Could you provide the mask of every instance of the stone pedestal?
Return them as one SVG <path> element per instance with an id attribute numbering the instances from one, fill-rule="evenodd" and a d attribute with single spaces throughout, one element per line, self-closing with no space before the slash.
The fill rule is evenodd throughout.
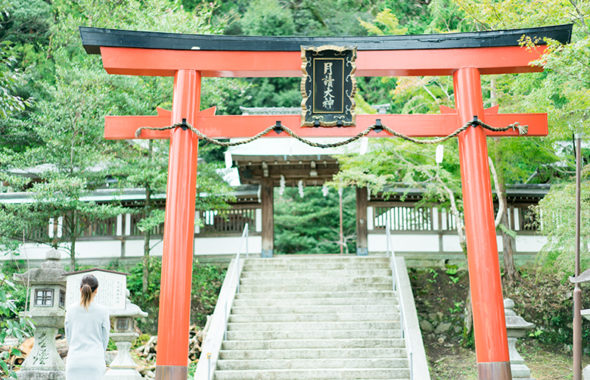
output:
<path id="1" fill-rule="evenodd" d="M 106 373 L 104 379 L 133 380 L 141 380 L 143 379 L 137 370 L 138 367 L 130 355 L 130 350 L 133 341 L 137 338 L 137 334 L 119 334 L 115 333 L 111 335 L 111 339 L 115 342 L 118 351 L 117 355 L 109 366 L 109 369 Z"/>
<path id="2" fill-rule="evenodd" d="M 531 372 L 521 355 L 517 352 L 516 345 L 517 339 L 525 336 L 528 330 L 532 329 L 535 325 L 526 321 L 521 317 L 516 314 L 513 310 L 514 306 L 514 302 L 510 299 L 505 299 L 504 303 L 508 341 L 510 361 L 512 376 L 513 379 L 526 380 L 534 380 L 531 376 Z"/>
<path id="3" fill-rule="evenodd" d="M 63 361 L 57 351 L 55 344 L 55 338 L 57 331 L 57 327 L 45 327 L 37 326 L 34 335 L 34 347 L 21 367 L 20 371 L 17 373 L 18 379 L 35 380 L 65 380 L 65 366 Z"/>
<path id="4" fill-rule="evenodd" d="M 110 338 L 115 342 L 118 351 L 117 355 L 110 365 L 104 377 L 105 380 L 143 380 L 137 369 L 138 367 L 130 355 L 130 349 L 134 340 L 139 336 L 135 331 L 135 318 L 147 316 L 147 313 L 143 312 L 137 305 L 133 304 L 127 298 L 125 309 L 112 311 L 110 314 L 114 319 L 114 324 L 113 326 L 114 332 L 110 334 Z"/>
<path id="5" fill-rule="evenodd" d="M 32 319 L 35 325 L 34 344 L 32 351 L 26 358 L 17 374 L 19 380 L 65 380 L 65 366 L 55 346 L 55 339 L 58 328 L 64 327 L 65 311 L 64 305 L 65 297 L 65 288 L 66 280 L 64 276 L 65 272 L 59 263 L 60 253 L 54 249 L 47 253 L 45 262 L 38 268 L 32 269 L 23 274 L 15 274 L 14 279 L 31 287 L 30 301 L 30 310 L 23 315 Z"/>

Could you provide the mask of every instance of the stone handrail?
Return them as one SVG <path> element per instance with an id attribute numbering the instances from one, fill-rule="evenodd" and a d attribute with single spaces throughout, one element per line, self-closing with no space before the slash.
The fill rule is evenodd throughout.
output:
<path id="1" fill-rule="evenodd" d="M 410 379 L 430 380 L 430 376 L 425 352 L 410 282 L 407 272 L 407 268 L 403 257 L 396 257 L 394 250 L 391 247 L 389 222 L 386 220 L 386 252 L 390 260 L 390 266 L 392 271 L 393 281 L 393 290 L 398 292 L 399 299 L 400 317 L 402 336 L 405 340 L 407 349 L 410 374 Z"/>
<path id="2" fill-rule="evenodd" d="M 221 346 L 226 334 L 227 325 L 232 305 L 236 295 L 239 291 L 239 283 L 244 264 L 244 260 L 240 260 L 241 245 L 236 253 L 236 258 L 232 260 L 228 268 L 211 321 L 208 332 L 205 338 L 202 346 L 201 353 L 194 376 L 194 380 L 210 380 L 215 370 Z M 242 237 L 246 239 L 246 254 L 248 254 L 247 242 L 248 234 L 248 225 L 246 223 Z"/>

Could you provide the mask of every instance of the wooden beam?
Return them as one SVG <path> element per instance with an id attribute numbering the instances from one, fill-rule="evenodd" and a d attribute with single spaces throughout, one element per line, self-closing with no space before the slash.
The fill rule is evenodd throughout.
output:
<path id="1" fill-rule="evenodd" d="M 121 47 L 100 47 L 104 69 L 111 74 L 155 76 L 173 76 L 178 69 L 186 69 L 200 71 L 203 77 L 301 77 L 301 53 L 297 51 L 223 51 L 144 49 Z M 531 66 L 530 62 L 540 58 L 547 46 L 538 46 L 534 49 L 528 49 L 517 46 L 506 46 L 502 47 L 487 47 L 452 49 L 410 50 L 374 50 L 357 52 L 356 76 L 411 76 L 434 75 L 451 75 L 458 69 L 464 67 L 476 67 L 483 74 L 517 73 L 543 71 L 541 67 Z"/>
<path id="2" fill-rule="evenodd" d="M 357 115 L 355 126 L 338 128 L 334 127 L 328 128 L 301 127 L 301 115 L 226 115 L 216 116 L 205 110 L 197 116 L 196 124 L 201 132 L 212 138 L 245 138 L 253 136 L 279 121 L 298 135 L 305 138 L 320 137 L 353 137 L 380 119 L 385 126 L 405 135 L 415 137 L 425 137 L 446 136 L 460 127 L 456 113 L 434 114 L 413 114 L 409 115 L 397 114 L 369 115 L 365 114 Z M 163 127 L 171 124 L 168 116 L 163 114 L 156 116 L 106 116 L 105 121 L 105 139 L 135 139 L 135 133 L 139 127 L 145 126 L 154 127 L 158 126 Z M 515 122 L 529 126 L 528 136 L 544 136 L 548 134 L 547 119 L 547 114 L 498 114 L 492 111 L 483 113 L 488 124 L 498 127 L 502 127 Z M 139 138 L 168 138 L 170 131 L 155 131 L 143 130 Z M 486 131 L 487 135 L 500 136 L 518 136 L 517 131 L 499 132 Z M 367 136 L 372 137 L 390 137 L 390 133 L 384 132 L 377 133 L 373 131 Z M 278 135 L 272 131 L 264 137 L 284 138 L 288 136 L 286 132 Z"/>
<path id="3" fill-rule="evenodd" d="M 274 189 L 272 180 L 268 178 L 264 178 L 261 183 L 261 192 L 262 214 L 262 248 L 261 257 L 272 257 L 274 253 Z"/>
<path id="4" fill-rule="evenodd" d="M 548 118 L 546 113 L 509 114 L 501 114 L 489 112 L 484 112 L 485 118 L 485 123 L 495 127 L 504 127 L 515 122 L 528 126 L 528 132 L 525 136 L 546 136 L 548 133 Z M 520 136 L 517 130 L 513 130 L 504 132 L 495 132 L 487 130 L 484 130 L 487 136 L 491 136 L 495 137 L 502 136 Z"/>
<path id="5" fill-rule="evenodd" d="M 362 256 L 368 255 L 368 235 L 367 218 L 368 196 L 368 191 L 366 187 L 362 187 L 360 188 L 356 188 L 356 221 L 357 243 L 357 255 Z"/>

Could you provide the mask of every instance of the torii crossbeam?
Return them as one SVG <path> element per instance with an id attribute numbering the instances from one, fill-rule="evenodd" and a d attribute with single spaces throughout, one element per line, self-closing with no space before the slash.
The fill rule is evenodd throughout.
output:
<path id="1" fill-rule="evenodd" d="M 529 125 L 528 136 L 544 136 L 548 131 L 546 114 L 498 114 L 496 108 L 484 111 L 480 75 L 491 74 L 536 72 L 543 68 L 529 65 L 546 51 L 544 44 L 528 50 L 518 45 L 522 35 L 542 40 L 545 36 L 567 44 L 571 35 L 571 24 L 551 27 L 487 32 L 433 35 L 329 38 L 208 36 L 86 28 L 80 27 L 83 44 L 89 54 L 102 54 L 103 66 L 109 74 L 171 76 L 175 77 L 172 111 L 158 110 L 158 116 L 106 116 L 105 139 L 134 139 L 137 128 L 146 126 L 163 127 L 185 120 L 211 138 L 250 137 L 279 121 L 302 137 L 351 137 L 375 122 L 375 115 L 357 115 L 356 126 L 340 128 L 302 128 L 300 116 L 291 115 L 255 116 L 216 116 L 213 109 L 200 111 L 201 77 L 301 77 L 301 46 L 357 46 L 356 76 L 388 76 L 453 75 L 456 110 L 446 109 L 440 114 L 418 115 L 378 115 L 382 123 L 406 135 L 416 137 L 445 136 L 476 117 L 488 124 L 502 126 L 516 122 Z M 491 132 L 473 126 L 458 135 L 465 217 L 465 222 L 479 380 L 507 380 L 511 378 L 487 152 L 486 136 L 515 136 L 517 132 Z M 193 249 L 198 137 L 189 130 L 177 128 L 169 131 L 142 131 L 141 138 L 170 139 L 170 151 L 160 300 L 156 379 L 186 379 Z M 385 136 L 372 132 L 368 136 Z"/>

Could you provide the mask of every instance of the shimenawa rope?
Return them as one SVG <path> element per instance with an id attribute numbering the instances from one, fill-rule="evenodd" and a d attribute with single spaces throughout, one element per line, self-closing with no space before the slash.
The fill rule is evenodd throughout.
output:
<path id="1" fill-rule="evenodd" d="M 348 139 L 333 143 L 321 143 L 315 142 L 297 135 L 294 131 L 277 121 L 275 125 L 268 127 L 254 136 L 243 140 L 232 142 L 225 142 L 214 139 L 207 136 L 184 120 L 180 123 L 176 123 L 170 126 L 162 127 L 141 127 L 137 129 L 135 133 L 136 137 L 140 137 L 142 130 L 168 130 L 180 127 L 184 129 L 189 129 L 200 138 L 213 144 L 226 147 L 242 145 L 252 142 L 273 131 L 278 134 L 284 131 L 289 135 L 305 144 L 313 147 L 326 148 L 331 148 L 346 145 L 359 139 L 367 135 L 372 131 L 380 132 L 384 130 L 392 135 L 417 144 L 438 144 L 458 135 L 470 126 L 479 126 L 490 131 L 501 132 L 511 130 L 518 130 L 520 136 L 528 133 L 528 125 L 521 125 L 517 122 L 510 124 L 505 127 L 496 128 L 480 121 L 475 116 L 472 121 L 468 122 L 447 136 L 431 139 L 419 139 L 408 136 L 394 130 L 382 124 L 380 119 L 376 119 L 376 123 L 368 127 L 363 131 Z"/>

